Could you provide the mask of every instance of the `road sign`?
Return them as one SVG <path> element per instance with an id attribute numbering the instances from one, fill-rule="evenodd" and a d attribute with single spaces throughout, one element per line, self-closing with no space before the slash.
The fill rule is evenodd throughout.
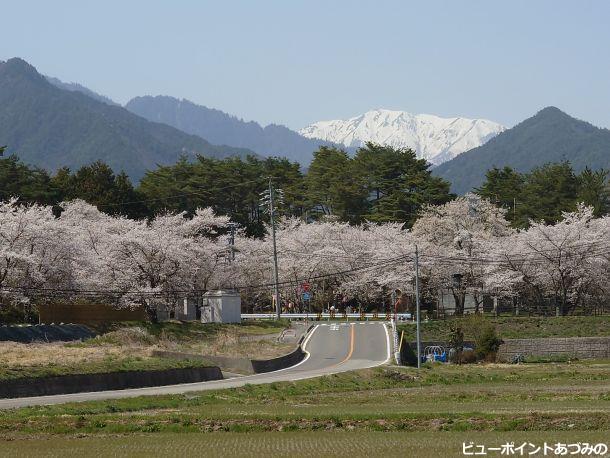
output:
<path id="1" fill-rule="evenodd" d="M 309 301 L 311 298 L 311 293 L 306 291 L 302 293 L 302 297 L 304 301 Z"/>
<path id="2" fill-rule="evenodd" d="M 309 282 L 305 282 L 301 285 L 301 289 L 305 292 L 309 292 L 310 290 L 310 286 Z"/>

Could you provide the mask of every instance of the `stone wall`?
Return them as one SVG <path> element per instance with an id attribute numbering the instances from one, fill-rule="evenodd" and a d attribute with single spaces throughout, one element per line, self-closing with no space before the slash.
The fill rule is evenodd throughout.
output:
<path id="1" fill-rule="evenodd" d="M 599 358 L 610 358 L 610 337 L 575 337 L 573 338 L 549 338 L 527 339 L 504 339 L 504 343 L 500 348 L 498 355 L 498 361 L 506 361 L 510 362 L 516 354 L 520 354 L 526 357 L 559 357 L 563 356 L 568 357 L 574 357 L 582 359 Z"/>
<path id="2" fill-rule="evenodd" d="M 518 354 L 524 357 L 540 357 L 544 358 L 563 357 L 573 357 L 581 359 L 610 359 L 610 337 L 575 337 L 573 338 L 547 338 L 525 339 L 503 339 L 504 343 L 500 347 L 497 357 L 498 362 L 512 362 L 513 357 Z M 405 365 L 416 365 L 416 343 L 404 341 L 401 350 L 401 359 Z M 446 342 L 438 342 L 427 341 L 420 344 L 423 353 L 426 346 L 439 345 L 448 349 L 450 345 Z M 474 348 L 474 342 L 465 341 L 464 346 Z"/>

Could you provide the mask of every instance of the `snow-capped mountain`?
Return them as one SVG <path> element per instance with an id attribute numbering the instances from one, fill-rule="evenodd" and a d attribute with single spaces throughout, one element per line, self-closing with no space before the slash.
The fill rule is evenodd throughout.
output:
<path id="1" fill-rule="evenodd" d="M 436 165 L 451 159 L 463 152 L 479 146 L 506 129 L 506 127 L 494 122 L 482 119 L 452 118 L 442 118 L 434 115 L 422 114 L 415 115 L 407 112 L 380 109 L 370 111 L 360 116 L 344 120 L 319 121 L 298 131 L 302 136 L 343 144 L 349 147 L 358 147 L 369 141 L 396 147 L 408 147 L 414 149 L 419 157 L 424 158 Z"/>

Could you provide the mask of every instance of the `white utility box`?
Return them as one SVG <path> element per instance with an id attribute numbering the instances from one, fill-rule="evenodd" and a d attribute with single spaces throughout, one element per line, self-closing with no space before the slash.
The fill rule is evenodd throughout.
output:
<path id="1" fill-rule="evenodd" d="M 239 293 L 233 290 L 215 290 L 206 292 L 203 296 L 203 305 L 201 308 L 201 323 L 237 323 L 241 322 L 241 298 Z"/>

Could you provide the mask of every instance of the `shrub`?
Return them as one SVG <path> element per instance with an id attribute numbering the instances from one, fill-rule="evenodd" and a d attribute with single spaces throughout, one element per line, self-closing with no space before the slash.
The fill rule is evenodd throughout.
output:
<path id="1" fill-rule="evenodd" d="M 450 340 L 449 345 L 452 350 L 450 353 L 452 362 L 459 364 L 462 362 L 462 354 L 464 346 L 464 334 L 460 326 L 450 326 Z"/>
<path id="2" fill-rule="evenodd" d="M 475 354 L 478 359 L 490 362 L 494 362 L 500 346 L 504 341 L 497 335 L 495 326 L 489 323 L 485 323 L 478 334 L 477 332 L 475 340 Z"/>
<path id="3" fill-rule="evenodd" d="M 460 363 L 463 364 L 469 364 L 474 363 L 477 361 L 477 357 L 474 351 L 470 349 L 465 349 L 461 354 L 460 359 Z"/>

